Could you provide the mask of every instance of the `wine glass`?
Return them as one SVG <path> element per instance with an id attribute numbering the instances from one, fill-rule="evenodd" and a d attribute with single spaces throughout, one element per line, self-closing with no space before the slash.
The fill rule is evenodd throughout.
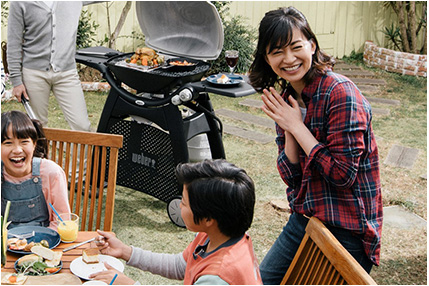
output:
<path id="1" fill-rule="evenodd" d="M 238 62 L 239 56 L 239 52 L 236 50 L 228 50 L 226 51 L 225 52 L 225 58 L 230 70 L 230 74 L 232 75 L 235 68 Z"/>

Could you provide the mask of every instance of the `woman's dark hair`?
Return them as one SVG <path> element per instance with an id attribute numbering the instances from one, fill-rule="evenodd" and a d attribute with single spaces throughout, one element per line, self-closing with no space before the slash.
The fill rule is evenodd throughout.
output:
<path id="1" fill-rule="evenodd" d="M 234 238 L 242 236 L 250 227 L 253 219 L 255 199 L 255 189 L 253 181 L 244 170 L 224 160 L 206 160 L 196 163 L 179 164 L 176 169 L 176 174 L 179 182 L 186 185 L 188 193 L 190 207 L 194 216 L 194 221 L 197 225 L 203 218 L 215 219 L 221 232 L 229 237 Z"/>
<path id="2" fill-rule="evenodd" d="M 10 111 L 2 113 L 1 118 L 1 140 L 2 144 L 5 140 L 12 138 L 8 138 L 7 131 L 10 125 L 12 128 L 12 132 L 13 136 L 19 139 L 24 139 L 29 138 L 35 143 L 36 147 L 33 156 L 43 158 L 47 158 L 47 143 L 43 129 L 42 125 L 39 120 L 32 120 L 27 114 L 20 111 Z"/>
<path id="3" fill-rule="evenodd" d="M 259 30 L 259 36 L 257 48 L 254 54 L 254 60 L 250 67 L 249 74 L 250 84 L 259 92 L 278 83 L 283 90 L 287 84 L 286 80 L 279 78 L 266 61 L 267 49 L 269 53 L 276 47 L 281 47 L 288 46 L 292 40 L 294 28 L 300 30 L 307 39 L 312 41 L 316 46 L 316 50 L 312 57 L 312 64 L 310 69 L 304 77 L 305 84 L 309 84 L 317 73 L 325 74 L 328 68 L 332 68 L 335 63 L 334 58 L 320 50 L 318 42 L 305 17 L 300 11 L 293 7 L 285 7 L 267 12 L 260 23 Z"/>

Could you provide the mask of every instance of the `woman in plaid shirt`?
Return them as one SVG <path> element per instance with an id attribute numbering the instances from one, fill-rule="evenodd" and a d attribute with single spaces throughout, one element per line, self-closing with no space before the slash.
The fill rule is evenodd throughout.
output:
<path id="1" fill-rule="evenodd" d="M 383 214 L 380 183 L 378 151 L 371 123 L 372 118 L 370 105 L 352 81 L 331 71 L 335 62 L 333 58 L 320 50 L 317 40 L 303 14 L 292 6 L 267 12 L 259 26 L 259 37 L 255 59 L 250 68 L 250 80 L 253 87 L 262 93 L 263 111 L 276 122 L 278 153 L 277 166 L 282 179 L 287 185 L 287 195 L 292 213 L 282 232 L 260 265 L 261 276 L 264 284 L 279 284 L 287 270 L 304 236 L 308 217 L 314 216 L 321 220 L 342 244 L 369 274 L 373 264 L 379 265 L 381 231 Z M 279 94 L 274 87 L 277 87 L 283 91 Z"/>

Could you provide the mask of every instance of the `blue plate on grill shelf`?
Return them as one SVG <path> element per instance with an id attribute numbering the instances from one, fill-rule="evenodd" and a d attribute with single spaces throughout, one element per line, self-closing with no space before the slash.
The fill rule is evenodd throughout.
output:
<path id="1" fill-rule="evenodd" d="M 234 74 L 232 75 L 228 74 L 224 74 L 228 77 L 228 81 L 224 83 L 220 82 L 218 82 L 218 79 L 222 77 L 223 74 L 215 74 L 217 75 L 212 75 L 207 78 L 206 81 L 211 84 L 218 87 L 233 87 L 238 86 L 242 81 L 243 83 L 243 77 L 241 77 L 240 75 Z"/>
<path id="2" fill-rule="evenodd" d="M 14 238 L 13 234 L 18 235 L 22 235 L 32 233 L 33 230 L 36 234 L 32 237 L 26 238 L 28 243 L 34 242 L 37 243 L 45 239 L 49 244 L 49 248 L 52 249 L 56 247 L 60 242 L 60 235 L 55 231 L 51 229 L 46 227 L 36 226 L 19 226 L 8 230 L 8 238 Z M 9 249 L 8 245 L 8 251 L 23 255 L 30 254 L 32 253 L 28 251 L 18 250 Z"/>

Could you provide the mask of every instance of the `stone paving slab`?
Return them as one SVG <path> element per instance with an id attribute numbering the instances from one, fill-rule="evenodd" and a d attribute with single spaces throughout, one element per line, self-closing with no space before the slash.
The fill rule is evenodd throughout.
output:
<path id="1" fill-rule="evenodd" d="M 350 78 L 352 77 L 348 78 L 355 83 L 357 85 L 375 85 L 384 86 L 388 83 L 383 79 L 371 78 L 362 78 L 356 77 Z"/>
<path id="2" fill-rule="evenodd" d="M 277 210 L 284 212 L 289 211 L 290 208 L 287 199 L 275 199 L 270 201 L 270 205 Z"/>
<path id="3" fill-rule="evenodd" d="M 345 76 L 349 78 L 354 77 L 371 78 L 375 77 L 375 74 L 371 72 L 364 70 L 358 70 L 354 69 L 356 70 L 336 70 L 336 72 Z"/>
<path id="4" fill-rule="evenodd" d="M 411 169 L 413 166 L 417 158 L 419 151 L 418 149 L 410 148 L 397 145 L 392 145 L 394 146 L 390 149 L 386 159 L 384 162 L 384 164 L 396 167 L 405 168 Z"/>
<path id="5" fill-rule="evenodd" d="M 367 93 L 371 94 L 376 93 L 380 91 L 379 87 L 374 85 L 366 85 L 360 84 L 362 85 L 357 86 L 362 93 L 369 94 Z"/>
<path id="6" fill-rule="evenodd" d="M 356 65 L 353 65 L 347 64 L 343 62 L 338 62 L 340 63 L 336 63 L 334 67 L 334 72 L 338 72 L 340 70 L 362 70 L 362 68 Z"/>
<path id="7" fill-rule="evenodd" d="M 260 109 L 261 108 L 263 104 L 262 100 L 249 99 L 245 99 L 239 103 L 242 107 L 243 106 L 254 108 Z"/>
<path id="8" fill-rule="evenodd" d="M 257 142 L 257 143 L 266 144 L 272 142 L 274 142 L 275 138 L 274 136 L 270 136 L 266 134 L 250 130 L 225 124 L 223 126 L 223 131 L 227 134 L 233 135 L 242 138 Z"/>
<path id="9" fill-rule="evenodd" d="M 398 100 L 389 99 L 381 98 L 370 97 L 366 97 L 366 98 L 370 103 L 374 103 L 390 105 L 400 105 L 400 101 Z"/>
<path id="10" fill-rule="evenodd" d="M 400 206 L 389 206 L 383 208 L 384 215 L 383 220 L 383 226 L 388 226 L 393 228 L 404 229 L 423 228 L 427 228 L 427 221 L 421 217 L 411 212 Z"/>
<path id="11" fill-rule="evenodd" d="M 390 115 L 390 110 L 388 109 L 380 108 L 376 108 L 372 107 L 372 111 L 373 115 Z"/>
<path id="12" fill-rule="evenodd" d="M 233 110 L 225 109 L 219 109 L 215 111 L 216 115 L 219 115 L 227 117 L 236 120 L 242 121 L 248 123 L 254 124 L 263 127 L 268 128 L 272 130 L 275 130 L 275 126 L 274 121 L 268 118 L 265 118 L 247 113 L 234 111 Z"/>

